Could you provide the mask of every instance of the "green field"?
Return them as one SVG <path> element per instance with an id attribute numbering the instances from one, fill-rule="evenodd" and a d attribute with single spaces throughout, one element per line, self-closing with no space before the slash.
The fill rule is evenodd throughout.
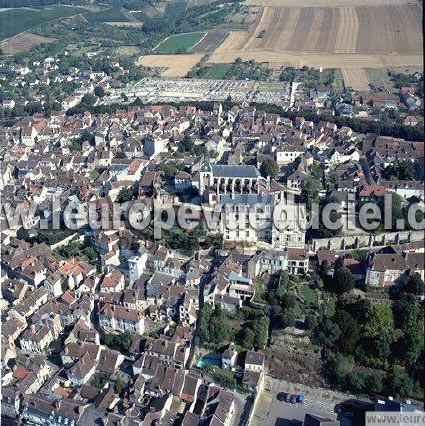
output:
<path id="1" fill-rule="evenodd" d="M 216 64 L 212 64 L 207 67 L 202 75 L 202 78 L 209 79 L 223 79 L 229 70 L 231 68 L 232 64 L 222 63 L 218 63 Z"/>
<path id="2" fill-rule="evenodd" d="M 204 37 L 206 33 L 204 32 L 193 32 L 195 33 L 180 34 L 174 35 L 168 38 L 158 45 L 156 49 L 154 49 L 154 53 L 167 54 L 177 53 L 181 53 L 187 51 L 200 41 Z"/>
<path id="3" fill-rule="evenodd" d="M 82 13 L 87 13 L 87 9 L 68 6 L 50 6 L 48 7 L 29 9 L 20 8 L 7 10 L 0 13 L 0 40 L 6 39 L 24 31 L 26 31 L 39 25 L 56 19 L 76 15 Z"/>
<path id="4" fill-rule="evenodd" d="M 129 22 L 128 18 L 124 15 L 120 9 L 114 7 L 98 12 L 89 13 L 84 17 L 91 23 L 114 22 Z"/>
<path id="5" fill-rule="evenodd" d="M 365 72 L 369 82 L 375 86 L 381 87 L 385 90 L 392 90 L 393 86 L 388 74 L 388 70 L 383 68 L 365 68 Z"/>

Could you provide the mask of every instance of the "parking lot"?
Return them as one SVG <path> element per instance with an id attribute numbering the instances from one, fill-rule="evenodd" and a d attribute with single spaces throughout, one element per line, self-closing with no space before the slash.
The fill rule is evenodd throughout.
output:
<path id="1" fill-rule="evenodd" d="M 260 395 L 250 424 L 254 426 L 272 426 L 301 425 L 304 419 L 305 414 L 308 413 L 331 419 L 336 419 L 335 405 L 347 398 L 345 395 L 341 395 L 320 390 L 313 390 L 302 386 L 289 383 L 266 377 L 265 382 L 264 389 Z M 295 403 L 279 401 L 277 395 L 283 392 L 298 395 L 303 392 L 306 396 L 305 403 Z M 344 418 L 340 425 L 349 426 L 350 422 Z"/>

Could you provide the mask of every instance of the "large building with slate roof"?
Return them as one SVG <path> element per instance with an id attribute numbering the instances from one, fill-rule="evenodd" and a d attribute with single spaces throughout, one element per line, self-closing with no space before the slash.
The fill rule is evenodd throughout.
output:
<path id="1" fill-rule="evenodd" d="M 257 168 L 252 165 L 211 165 L 208 154 L 206 154 L 204 162 L 200 169 L 199 178 L 199 192 L 212 204 L 219 202 L 221 195 L 228 194 L 232 197 L 238 194 L 258 194 L 267 193 L 271 184 L 268 179 L 263 178 Z"/>

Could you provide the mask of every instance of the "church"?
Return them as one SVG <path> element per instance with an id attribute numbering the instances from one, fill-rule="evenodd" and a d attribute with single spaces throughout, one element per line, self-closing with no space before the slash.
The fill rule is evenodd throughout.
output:
<path id="1" fill-rule="evenodd" d="M 281 249 L 288 247 L 305 247 L 305 205 L 286 204 L 285 199 L 285 188 L 274 180 L 262 177 L 258 169 L 253 165 L 215 165 L 210 163 L 208 152 L 206 152 L 204 163 L 200 166 L 198 187 L 203 202 L 212 207 L 221 205 L 220 228 L 224 241 L 253 245 L 263 242 L 272 247 Z M 284 219 L 277 215 L 278 211 L 277 205 L 283 202 L 285 206 Z M 279 226 L 283 222 L 289 226 Z"/>
<path id="2" fill-rule="evenodd" d="M 205 153 L 205 160 L 200 169 L 198 186 L 200 194 L 204 201 L 212 205 L 221 202 L 221 195 L 228 195 L 233 198 L 238 194 L 267 194 L 270 190 L 270 179 L 263 178 L 255 166 L 251 165 L 211 165 L 208 152 Z"/>

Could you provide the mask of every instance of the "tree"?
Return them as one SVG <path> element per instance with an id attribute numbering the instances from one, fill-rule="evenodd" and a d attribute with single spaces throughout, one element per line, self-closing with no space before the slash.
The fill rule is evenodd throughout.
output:
<path id="1" fill-rule="evenodd" d="M 17 232 L 16 237 L 21 240 L 28 241 L 30 240 L 29 234 L 28 230 L 22 227 L 20 227 Z"/>
<path id="2" fill-rule="evenodd" d="M 341 351 L 348 353 L 353 353 L 357 346 L 361 333 L 360 326 L 350 313 L 344 311 L 338 310 L 335 315 L 335 319 L 341 331 L 341 335 L 338 341 L 338 345 Z"/>
<path id="3" fill-rule="evenodd" d="M 363 371 L 354 371 L 347 375 L 347 384 L 349 388 L 357 392 L 364 392 L 362 391 L 366 388 L 367 378 L 367 374 Z"/>
<path id="4" fill-rule="evenodd" d="M 338 172 L 336 171 L 332 171 L 329 175 L 329 181 L 333 184 L 335 184 L 339 182 L 340 180 L 340 176 Z"/>
<path id="5" fill-rule="evenodd" d="M 234 388 L 237 386 L 237 382 L 233 375 L 233 372 L 224 369 L 224 370 L 212 365 L 206 365 L 203 369 L 203 371 L 212 377 L 219 384 L 224 387 Z"/>
<path id="6" fill-rule="evenodd" d="M 190 137 L 186 135 L 179 145 L 177 149 L 181 152 L 190 152 L 193 150 L 194 144 L 194 143 Z"/>
<path id="7" fill-rule="evenodd" d="M 338 385 L 343 385 L 346 381 L 347 376 L 349 367 L 347 358 L 341 354 L 335 355 L 332 352 L 326 361 L 326 369 L 330 379 L 332 382 Z"/>
<path id="8" fill-rule="evenodd" d="M 79 141 L 75 140 L 71 143 L 70 149 L 75 152 L 80 152 L 82 151 L 82 147 Z"/>
<path id="9" fill-rule="evenodd" d="M 397 160 L 392 164 L 385 168 L 385 172 L 387 179 L 393 178 L 397 180 L 412 180 L 415 174 L 415 167 L 413 162 L 409 159 L 407 160 Z"/>
<path id="10" fill-rule="evenodd" d="M 402 360 L 404 365 L 409 366 L 413 366 L 418 359 L 424 346 L 424 327 L 423 320 L 419 322 L 415 322 L 402 338 L 403 343 L 401 347 L 405 349 L 405 354 Z"/>
<path id="11" fill-rule="evenodd" d="M 99 389 L 102 389 L 108 381 L 110 376 L 108 375 L 110 374 L 104 373 L 99 372 L 94 374 L 92 379 L 91 382 L 92 386 L 93 386 Z"/>
<path id="12" fill-rule="evenodd" d="M 240 344 L 245 348 L 251 350 L 254 346 L 254 344 L 255 334 L 253 330 L 249 328 L 243 328 L 241 331 Z"/>
<path id="13" fill-rule="evenodd" d="M 280 320 L 282 324 L 282 327 L 286 328 L 287 327 L 293 327 L 295 323 L 295 315 L 293 310 L 291 309 L 286 309 L 288 310 L 284 310 L 280 316 Z"/>
<path id="14" fill-rule="evenodd" d="M 414 274 L 410 276 L 406 285 L 404 289 L 405 289 L 406 292 L 416 295 L 421 295 L 424 293 L 425 289 L 424 281 L 422 279 L 419 273 L 415 272 Z"/>
<path id="15" fill-rule="evenodd" d="M 404 370 L 394 367 L 389 373 L 386 379 L 386 391 L 388 395 L 392 395 L 401 398 L 405 398 L 409 396 L 412 392 L 413 388 L 413 382 Z"/>
<path id="16" fill-rule="evenodd" d="M 131 333 L 127 331 L 119 334 L 112 333 L 106 334 L 104 339 L 105 345 L 115 350 L 122 352 L 129 352 L 134 339 L 134 337 Z"/>
<path id="17" fill-rule="evenodd" d="M 268 334 L 268 321 L 267 317 L 263 316 L 262 317 L 255 321 L 256 322 L 251 323 L 252 327 L 255 332 L 254 346 L 256 350 L 264 349 L 265 346 L 267 342 Z"/>
<path id="18" fill-rule="evenodd" d="M 266 158 L 262 163 L 260 167 L 260 172 L 263 177 L 272 177 L 270 178 L 275 179 L 278 177 L 280 169 L 277 163 L 274 159 L 268 158 Z"/>
<path id="19" fill-rule="evenodd" d="M 316 339 L 322 345 L 331 349 L 335 347 L 335 343 L 337 342 L 341 335 L 341 330 L 337 323 L 335 323 L 332 319 L 328 317 L 324 317 L 322 321 L 316 329 L 314 334 Z"/>
<path id="20" fill-rule="evenodd" d="M 397 222 L 398 219 L 402 219 L 404 218 L 403 209 L 403 198 L 397 194 L 392 194 L 392 214 L 393 228 L 398 229 Z M 404 226 L 405 228 L 405 223 Z"/>
<path id="21" fill-rule="evenodd" d="M 318 323 L 317 317 L 316 316 L 312 314 L 307 314 L 309 315 L 306 315 L 304 323 L 307 329 L 309 330 L 313 330 L 317 327 Z"/>
<path id="22" fill-rule="evenodd" d="M 423 320 L 423 311 L 418 307 L 416 297 L 414 294 L 408 293 L 401 293 L 399 299 L 394 302 L 392 307 L 395 326 L 405 332 L 410 328 L 416 323 L 421 320 Z"/>
<path id="23" fill-rule="evenodd" d="M 96 98 L 93 94 L 89 93 L 86 93 L 83 97 L 81 101 L 81 104 L 86 107 L 90 107 L 94 105 L 95 104 L 97 99 Z"/>
<path id="24" fill-rule="evenodd" d="M 375 372 L 371 372 L 368 376 L 366 380 L 366 386 L 365 390 L 370 396 L 374 396 L 377 394 L 381 393 L 383 388 L 383 381 L 382 374 L 377 373 Z"/>
<path id="25" fill-rule="evenodd" d="M 287 271 L 281 271 L 279 279 L 279 283 L 277 288 L 276 291 L 276 297 L 280 300 L 283 298 L 286 292 L 289 282 L 289 275 Z"/>
<path id="26" fill-rule="evenodd" d="M 209 321 L 212 314 L 213 310 L 212 306 L 209 304 L 205 304 L 202 309 L 199 316 L 199 323 L 198 336 L 201 343 L 208 341 L 209 336 L 208 327 Z"/>
<path id="27" fill-rule="evenodd" d="M 351 291 L 354 287 L 355 283 L 355 279 L 351 273 L 347 268 L 341 268 L 336 271 L 332 280 L 330 280 L 330 286 L 332 291 L 340 295 L 347 292 Z"/>
<path id="28" fill-rule="evenodd" d="M 105 96 L 105 91 L 103 87 L 101 86 L 96 86 L 94 89 L 94 93 L 97 97 L 101 98 Z"/>
<path id="29" fill-rule="evenodd" d="M 391 335 L 393 331 L 394 322 L 391 307 L 385 304 L 374 304 L 369 307 L 366 313 L 366 318 L 365 331 L 372 337 L 376 337 L 383 334 Z"/>
<path id="30" fill-rule="evenodd" d="M 163 171 L 167 179 L 171 179 L 181 170 L 183 170 L 184 166 L 182 162 L 170 161 L 169 161 L 165 163 L 161 163 L 159 167 L 161 171 Z"/>
<path id="31" fill-rule="evenodd" d="M 321 183 L 317 179 L 312 176 L 308 176 L 304 181 L 302 181 L 301 187 L 302 191 L 302 195 L 307 204 L 307 206 L 310 210 L 312 202 L 317 202 L 319 193 L 321 189 Z"/>
<path id="32" fill-rule="evenodd" d="M 357 353 L 359 357 L 365 365 L 380 366 L 387 360 L 391 353 L 391 345 L 392 337 L 387 334 L 380 334 L 375 336 L 365 335 L 362 339 L 358 349 Z"/>
<path id="33" fill-rule="evenodd" d="M 96 261 L 98 257 L 98 253 L 97 252 L 93 247 L 89 246 L 88 246 L 83 249 L 83 254 L 91 261 Z"/>
<path id="34" fill-rule="evenodd" d="M 125 387 L 125 384 L 123 380 L 119 377 L 117 377 L 116 381 L 115 379 L 114 388 L 115 392 L 119 395 L 121 394 Z"/>
<path id="35" fill-rule="evenodd" d="M 133 190 L 130 188 L 122 188 L 119 193 L 116 200 L 119 203 L 124 203 L 133 199 L 134 197 Z"/>

